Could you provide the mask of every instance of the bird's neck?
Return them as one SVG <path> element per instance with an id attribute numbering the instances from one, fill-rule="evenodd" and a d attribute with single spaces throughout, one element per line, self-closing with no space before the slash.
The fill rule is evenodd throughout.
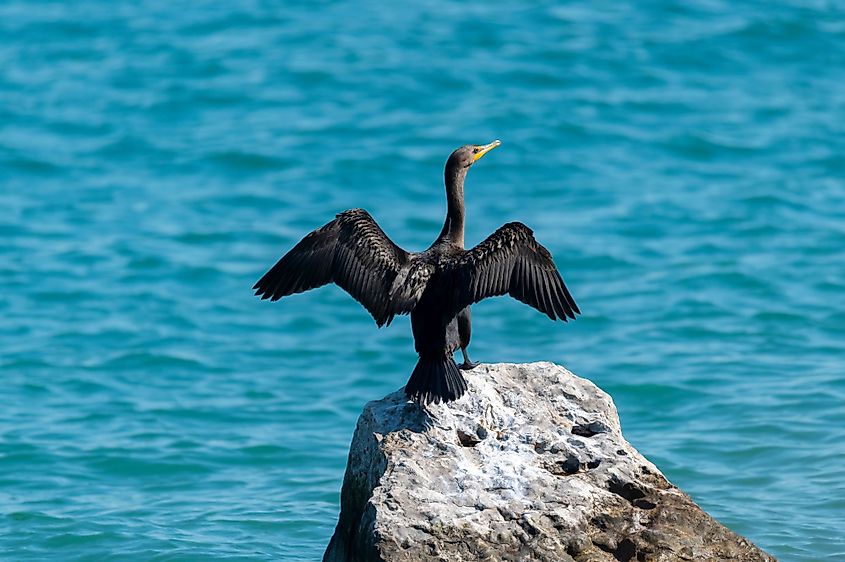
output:
<path id="1" fill-rule="evenodd" d="M 468 168 L 463 167 L 457 168 L 451 168 L 447 167 L 445 174 L 445 178 L 447 201 L 447 214 L 443 228 L 438 238 L 447 240 L 463 248 L 464 246 L 464 227 L 465 217 L 464 194 L 464 182 Z"/>

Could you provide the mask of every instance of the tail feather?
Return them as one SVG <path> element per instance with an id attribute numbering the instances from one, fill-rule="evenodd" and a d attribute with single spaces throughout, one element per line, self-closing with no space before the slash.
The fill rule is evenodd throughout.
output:
<path id="1" fill-rule="evenodd" d="M 456 364 L 451 356 L 431 358 L 420 357 L 418 362 L 405 388 L 406 395 L 413 400 L 421 404 L 448 402 L 459 399 L 467 389 L 466 382 Z"/>

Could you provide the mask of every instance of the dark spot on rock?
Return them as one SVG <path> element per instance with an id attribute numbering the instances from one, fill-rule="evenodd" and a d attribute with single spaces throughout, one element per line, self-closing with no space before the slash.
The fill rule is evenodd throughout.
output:
<path id="1" fill-rule="evenodd" d="M 612 554 L 615 559 L 620 562 L 628 562 L 633 559 L 637 552 L 636 544 L 631 539 L 627 538 L 623 539 L 617 543 L 606 537 L 596 537 L 592 539 L 594 545 L 603 551 Z"/>
<path id="2" fill-rule="evenodd" d="M 626 456 L 627 454 L 627 452 L 621 449 L 620 449 L 616 451 L 617 454 L 622 456 Z"/>
<path id="3" fill-rule="evenodd" d="M 652 473 L 645 465 L 641 466 L 642 473 L 647 475 L 651 475 Z"/>
<path id="4" fill-rule="evenodd" d="M 489 433 L 487 429 L 482 426 L 479 425 L 476 430 L 476 434 L 480 440 L 485 440 Z"/>
<path id="5" fill-rule="evenodd" d="M 458 439 L 461 445 L 465 447 L 473 447 L 478 444 L 481 440 L 476 435 L 465 432 L 459 429 L 457 432 Z"/>
<path id="6" fill-rule="evenodd" d="M 608 482 L 608 489 L 609 491 L 622 497 L 636 507 L 644 509 L 652 509 L 657 506 L 652 502 L 648 500 L 643 500 L 647 494 L 636 485 L 630 482 L 624 482 L 615 476 Z"/>
<path id="7" fill-rule="evenodd" d="M 636 544 L 631 539 L 627 538 L 620 541 L 616 549 L 613 554 L 616 559 L 621 562 L 629 562 L 636 554 Z"/>
<path id="8" fill-rule="evenodd" d="M 606 425 L 599 421 L 596 421 L 585 424 L 577 424 L 572 428 L 571 432 L 576 435 L 584 437 L 592 437 L 597 434 L 607 432 L 608 429 Z"/>
<path id="9" fill-rule="evenodd" d="M 580 461 L 576 456 L 571 455 L 563 459 L 545 461 L 542 466 L 551 473 L 557 476 L 568 476 L 576 473 L 581 469 Z"/>
<path id="10" fill-rule="evenodd" d="M 569 456 L 563 461 L 558 461 L 558 463 L 565 474 L 574 474 L 578 472 L 580 468 L 580 463 L 577 457 L 573 456 Z"/>
<path id="11" fill-rule="evenodd" d="M 645 493 L 634 484 L 630 482 L 624 482 L 617 477 L 614 476 L 609 482 L 608 489 L 613 493 L 621 496 L 630 502 L 644 497 Z"/>
<path id="12" fill-rule="evenodd" d="M 656 508 L 656 504 L 645 498 L 641 498 L 631 503 L 636 507 L 648 510 Z"/>
<path id="13" fill-rule="evenodd" d="M 587 468 L 590 469 L 594 469 L 601 465 L 601 460 L 599 459 L 595 459 L 587 462 Z"/>

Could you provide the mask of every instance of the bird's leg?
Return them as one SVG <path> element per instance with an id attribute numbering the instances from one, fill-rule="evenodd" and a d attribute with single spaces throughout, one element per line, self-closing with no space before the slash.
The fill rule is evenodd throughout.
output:
<path id="1" fill-rule="evenodd" d="M 479 362 L 475 362 L 471 361 L 469 357 L 467 352 L 467 348 L 463 347 L 461 349 L 464 360 L 464 362 L 458 367 L 462 370 L 470 370 L 474 368 L 480 364 Z"/>
<path id="2" fill-rule="evenodd" d="M 467 350 L 471 337 L 471 312 L 470 307 L 467 307 L 457 314 L 457 319 L 459 338 L 459 342 L 463 356 L 464 362 L 458 367 L 462 370 L 469 370 L 479 365 L 479 362 L 472 362 L 469 358 Z"/>

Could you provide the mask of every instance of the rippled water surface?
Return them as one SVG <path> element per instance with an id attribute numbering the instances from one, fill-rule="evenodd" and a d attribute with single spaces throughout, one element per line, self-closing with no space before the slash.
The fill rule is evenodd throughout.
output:
<path id="1" fill-rule="evenodd" d="M 467 185 L 468 243 L 474 244 L 505 221 L 523 220 L 553 253 L 584 313 L 575 324 L 554 324 L 515 300 L 497 299 L 475 306 L 474 357 L 486 361 L 555 360 L 613 394 L 628 438 L 711 514 L 784 560 L 844 560 L 845 547 L 845 10 L 826 2 L 457 3 L 437 1 L 404 3 L 138 2 L 5 0 L 0 8 L 0 556 L 10 560 L 318 560 L 334 528 L 348 444 L 361 407 L 402 385 L 415 362 L 407 318 L 380 332 L 356 302 L 334 287 L 271 304 L 254 299 L 249 287 L 297 239 L 348 207 L 366 207 L 398 244 L 420 250 L 438 234 L 445 208 L 441 171 L 448 153 L 459 144 L 502 138 L 504 144 L 472 169 Z"/>

